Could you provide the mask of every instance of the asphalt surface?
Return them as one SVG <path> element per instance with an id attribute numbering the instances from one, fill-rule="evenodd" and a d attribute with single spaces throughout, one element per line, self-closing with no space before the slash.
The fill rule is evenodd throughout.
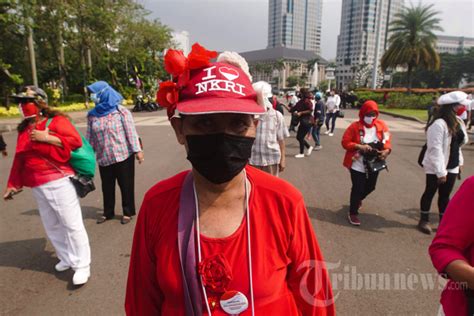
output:
<path id="1" fill-rule="evenodd" d="M 356 116 L 356 111 L 346 111 L 346 118 L 338 120 L 338 128 L 334 137 L 322 136 L 323 149 L 306 158 L 297 160 L 293 156 L 299 149 L 293 132 L 287 143 L 287 170 L 281 175 L 303 193 L 309 214 L 331 274 L 336 300 L 337 314 L 345 315 L 434 315 L 438 312 L 440 291 L 443 281 L 439 282 L 430 261 L 427 250 L 433 236 L 423 235 L 416 230 L 419 200 L 424 188 L 425 175 L 417 163 L 418 152 L 424 143 L 423 125 L 382 115 L 392 129 L 394 150 L 388 159 L 390 172 L 381 172 L 376 190 L 364 202 L 360 218 L 363 226 L 351 227 L 347 222 L 346 215 L 348 211 L 350 184 L 349 172 L 342 166 L 344 152 L 339 143 L 344 129 Z M 76 289 L 71 282 L 72 272 L 55 273 L 54 266 L 57 262 L 51 243 L 47 241 L 31 191 L 27 189 L 8 203 L 0 201 L 2 219 L 0 223 L 0 315 L 124 315 L 123 306 L 128 265 L 135 221 L 121 226 L 119 219 L 100 225 L 95 224 L 96 217 L 101 213 L 102 197 L 99 189 L 82 200 L 83 214 L 92 249 L 92 276 L 85 286 Z M 135 115 L 137 127 L 145 145 L 145 163 L 136 167 L 136 200 L 139 207 L 147 189 L 157 182 L 189 167 L 183 147 L 178 145 L 163 112 Z M 8 157 L 0 160 L 0 187 L 5 188 L 17 135 L 12 132 L 4 134 L 10 153 Z M 474 146 L 467 146 L 464 150 L 465 160 L 464 177 L 474 174 Z M 120 215 L 120 196 L 118 192 L 116 213 Z M 96 178 L 96 186 L 100 189 L 100 179 Z M 436 207 L 433 222 L 437 223 Z M 79 121 L 81 114 L 74 114 Z M 78 124 L 83 131 L 84 124 Z"/>

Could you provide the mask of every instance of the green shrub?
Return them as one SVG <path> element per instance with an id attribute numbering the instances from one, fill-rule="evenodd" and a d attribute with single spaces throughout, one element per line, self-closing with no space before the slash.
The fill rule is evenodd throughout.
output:
<path id="1" fill-rule="evenodd" d="M 426 93 L 422 94 L 409 94 L 402 92 L 389 92 L 387 101 L 385 105 L 388 108 L 413 109 L 426 109 L 432 102 L 433 94 Z M 356 94 L 359 99 L 372 100 L 376 101 L 379 104 L 384 104 L 383 99 L 384 93 L 380 92 L 364 91 L 356 91 Z"/>
<path id="2" fill-rule="evenodd" d="M 377 102 L 378 103 L 383 103 L 383 96 L 384 94 L 379 92 L 363 91 L 356 91 L 356 96 L 357 94 L 358 99 L 371 100 L 373 100 Z"/>
<path id="3" fill-rule="evenodd" d="M 413 94 L 409 95 L 405 93 L 391 93 L 386 103 L 387 108 L 411 109 L 427 109 L 428 106 L 431 105 L 433 96 L 432 94 L 419 94 L 421 95 Z"/>

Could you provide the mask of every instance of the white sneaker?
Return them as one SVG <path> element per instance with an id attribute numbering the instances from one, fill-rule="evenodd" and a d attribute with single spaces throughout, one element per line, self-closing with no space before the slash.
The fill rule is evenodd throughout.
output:
<path id="1" fill-rule="evenodd" d="M 327 135 L 331 132 L 329 131 L 324 132 L 325 135 Z"/>
<path id="2" fill-rule="evenodd" d="M 306 156 L 310 156 L 314 148 L 313 146 L 310 146 L 307 150 Z"/>
<path id="3" fill-rule="evenodd" d="M 329 133 L 328 136 L 334 136 L 334 133 Z"/>
<path id="4" fill-rule="evenodd" d="M 317 151 L 322 149 L 323 147 L 320 145 L 317 146 L 316 147 L 315 145 L 314 150 L 318 150 Z"/>
<path id="5" fill-rule="evenodd" d="M 90 276 L 90 269 L 88 268 L 83 268 L 75 271 L 74 275 L 72 280 L 74 285 L 83 285 L 83 284 L 87 283 L 88 280 Z"/>
<path id="6" fill-rule="evenodd" d="M 67 270 L 71 268 L 71 267 L 62 261 L 58 262 L 55 266 L 55 270 L 59 272 L 62 272 Z"/>
<path id="7" fill-rule="evenodd" d="M 303 154 L 298 154 L 293 157 L 297 158 L 303 158 L 306 156 Z"/>

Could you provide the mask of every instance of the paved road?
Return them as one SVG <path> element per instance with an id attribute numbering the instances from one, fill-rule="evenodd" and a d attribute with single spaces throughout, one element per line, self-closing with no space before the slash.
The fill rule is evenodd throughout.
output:
<path id="1" fill-rule="evenodd" d="M 340 315 L 435 315 L 439 306 L 439 282 L 427 254 L 427 248 L 432 238 L 416 231 L 419 198 L 424 188 L 424 173 L 416 163 L 419 150 L 424 141 L 423 126 L 414 122 L 383 116 L 391 128 L 394 136 L 394 150 L 390 158 L 390 172 L 381 174 L 377 190 L 364 203 L 361 217 L 362 225 L 359 229 L 349 226 L 346 219 L 350 186 L 349 172 L 342 167 L 343 151 L 339 144 L 343 130 L 355 117 L 355 112 L 347 111 L 346 118 L 338 121 L 338 128 L 334 137 L 322 136 L 323 150 L 297 162 L 293 157 L 298 147 L 293 133 L 288 142 L 288 167 L 282 176 L 301 190 L 326 260 L 330 263 L 337 310 Z M 101 194 L 97 190 L 82 200 L 84 217 L 92 248 L 92 277 L 86 286 L 76 289 L 70 283 L 72 272 L 54 273 L 54 265 L 57 261 L 43 230 L 31 191 L 27 190 L 10 203 L 0 202 L 3 218 L 0 224 L 0 315 L 123 315 L 124 292 L 134 224 L 122 226 L 118 220 L 99 225 L 95 225 L 95 218 L 101 210 Z M 145 164 L 137 167 L 137 203 L 140 204 L 146 190 L 158 181 L 189 167 L 182 147 L 177 145 L 164 113 L 134 115 L 139 131 L 144 141 L 146 158 Z M 474 175 L 474 145 L 464 149 L 466 160 L 465 174 Z M 0 187 L 4 187 L 12 159 L 0 159 Z M 15 142 L 15 133 L 4 134 L 11 151 Z"/>

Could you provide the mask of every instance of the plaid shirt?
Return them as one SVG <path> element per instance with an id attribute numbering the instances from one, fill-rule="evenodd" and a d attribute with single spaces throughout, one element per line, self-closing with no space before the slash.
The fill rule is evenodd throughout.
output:
<path id="1" fill-rule="evenodd" d="M 141 151 L 139 140 L 135 127 L 132 115 L 129 110 L 119 105 L 118 110 L 102 117 L 89 116 L 86 137 L 95 151 L 99 166 L 106 166 L 126 160 L 132 154 Z"/>
<path id="2" fill-rule="evenodd" d="M 252 148 L 252 154 L 249 163 L 255 166 L 265 166 L 279 164 L 281 159 L 281 154 L 280 147 L 278 142 L 289 136 L 289 134 L 284 121 L 283 115 L 279 112 L 270 107 L 265 114 L 261 116 L 257 129 L 255 142 Z"/>

